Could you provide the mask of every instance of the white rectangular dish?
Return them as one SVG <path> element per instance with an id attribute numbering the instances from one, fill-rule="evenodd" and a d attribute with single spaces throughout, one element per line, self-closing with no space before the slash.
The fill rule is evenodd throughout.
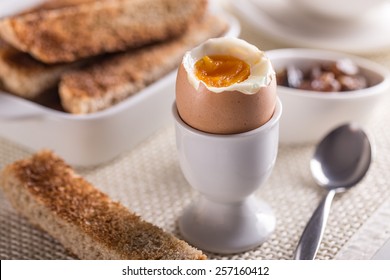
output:
<path id="1" fill-rule="evenodd" d="M 0 91 L 0 136 L 33 151 L 45 148 L 52 150 L 62 157 L 69 163 L 76 166 L 88 166 L 100 164 L 111 160 L 123 152 L 132 148 L 160 128 L 169 123 L 171 119 L 171 107 L 174 101 L 176 70 L 124 101 L 110 108 L 100 112 L 87 115 L 73 115 L 59 111 L 4 93 Z M 230 27 L 225 36 L 237 37 L 240 32 L 240 26 L 237 20 L 229 15 L 218 13 L 228 21 Z"/>
<path id="2" fill-rule="evenodd" d="M 51 149 L 61 156 L 70 164 L 80 166 L 96 165 L 110 160 L 124 151 L 133 147 L 169 121 L 170 108 L 174 98 L 174 87 L 175 73 L 172 73 L 128 99 L 104 111 L 84 116 L 73 115 L 48 108 L 10 95 L 0 94 L 0 136 L 19 144 L 33 151 L 45 148 Z"/>

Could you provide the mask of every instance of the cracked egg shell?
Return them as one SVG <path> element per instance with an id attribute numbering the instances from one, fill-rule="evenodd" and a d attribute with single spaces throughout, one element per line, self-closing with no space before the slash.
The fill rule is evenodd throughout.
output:
<path id="1" fill-rule="evenodd" d="M 240 90 L 230 90 L 228 86 L 219 92 L 215 92 L 202 82 L 198 81 L 198 89 L 189 81 L 194 77 L 184 65 L 184 58 L 182 63 L 179 67 L 176 83 L 176 104 L 179 114 L 183 121 L 193 128 L 207 133 L 218 134 L 234 134 L 246 132 L 257 128 L 267 122 L 272 116 L 275 108 L 276 100 L 276 80 L 274 72 L 268 70 L 264 73 L 271 73 L 270 78 L 266 85 L 262 85 L 253 92 L 253 84 L 248 83 L 246 88 L 252 91 L 251 93 L 242 93 L 243 84 Z M 240 58 L 251 65 L 252 72 L 252 63 L 245 58 Z M 211 54 L 209 53 L 201 52 L 201 56 Z M 238 87 L 233 85 L 232 89 L 236 89 Z M 211 50 L 215 55 L 216 51 Z M 224 45 L 226 45 L 226 41 L 223 41 Z M 205 49 L 210 50 L 210 46 Z M 197 61 L 192 57 L 192 61 Z M 257 52 L 261 52 L 256 48 Z"/>

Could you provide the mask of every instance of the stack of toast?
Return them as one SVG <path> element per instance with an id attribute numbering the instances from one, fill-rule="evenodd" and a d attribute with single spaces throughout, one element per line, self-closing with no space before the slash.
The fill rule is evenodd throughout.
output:
<path id="1" fill-rule="evenodd" d="M 49 0 L 41 5 L 14 16 L 0 19 L 0 83 L 5 90 L 16 95 L 33 100 L 52 89 L 58 89 L 57 93 L 60 98 L 63 110 L 73 114 L 86 114 L 103 110 L 129 97 L 176 68 L 185 52 L 209 38 L 221 36 L 227 29 L 227 23 L 222 19 L 207 12 L 207 0 Z"/>

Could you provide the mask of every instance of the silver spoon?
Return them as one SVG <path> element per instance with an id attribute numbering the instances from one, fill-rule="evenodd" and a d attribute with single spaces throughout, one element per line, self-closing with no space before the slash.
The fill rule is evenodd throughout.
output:
<path id="1" fill-rule="evenodd" d="M 310 163 L 311 172 L 317 184 L 328 190 L 327 194 L 315 211 L 309 221 L 301 237 L 294 255 L 294 259 L 299 260 L 307 260 L 314 259 L 318 250 L 325 228 L 332 201 L 336 193 L 345 191 L 354 186 L 364 177 L 370 166 L 372 155 L 372 151 L 370 142 L 365 132 L 357 126 L 353 124 L 345 124 L 332 131 L 318 144 L 313 157 Z"/>

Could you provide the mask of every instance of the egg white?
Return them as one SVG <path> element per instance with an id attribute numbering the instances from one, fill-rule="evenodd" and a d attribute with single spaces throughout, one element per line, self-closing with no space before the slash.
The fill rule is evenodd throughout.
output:
<path id="1" fill-rule="evenodd" d="M 187 77 L 191 85 L 198 91 L 200 83 L 203 83 L 206 88 L 211 91 L 217 93 L 228 91 L 238 91 L 247 94 L 254 94 L 258 92 L 260 88 L 269 86 L 271 82 L 275 77 L 275 72 L 270 61 L 263 52 L 256 47 L 240 39 L 229 37 L 222 37 L 220 38 L 210 39 L 192 50 L 185 53 L 182 63 L 187 73 Z M 195 74 L 195 62 L 207 55 L 230 55 L 240 59 L 250 65 L 250 76 L 244 81 L 225 87 L 215 87 L 209 86 L 205 83 L 197 78 Z"/>

